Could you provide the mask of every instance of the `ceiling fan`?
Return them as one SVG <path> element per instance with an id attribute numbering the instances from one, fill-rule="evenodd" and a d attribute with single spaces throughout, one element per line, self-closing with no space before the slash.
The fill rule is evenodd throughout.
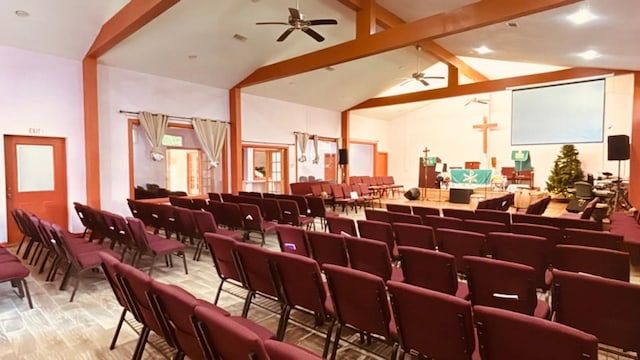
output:
<path id="1" fill-rule="evenodd" d="M 470 99 L 465 103 L 465 106 L 469 105 L 473 103 L 486 104 L 484 105 L 489 104 L 490 99 L 485 99 L 474 97 Z"/>
<path id="2" fill-rule="evenodd" d="M 411 74 L 411 78 L 407 78 L 404 82 L 399 85 L 402 86 L 414 80 L 418 81 L 425 86 L 429 86 L 427 79 L 444 79 L 444 76 L 428 76 L 421 71 L 420 62 L 420 53 L 422 49 L 421 45 L 416 45 L 417 57 L 417 63 L 416 72 Z"/>
<path id="3" fill-rule="evenodd" d="M 325 41 L 325 38 L 317 32 L 311 28 L 311 26 L 320 25 L 336 25 L 338 20 L 332 19 L 321 19 L 307 20 L 299 10 L 299 0 L 296 0 L 296 8 L 289 8 L 289 13 L 288 22 L 257 22 L 256 25 L 289 25 L 290 27 L 283 32 L 277 40 L 279 42 L 283 41 L 295 30 L 301 30 L 319 42 Z"/>

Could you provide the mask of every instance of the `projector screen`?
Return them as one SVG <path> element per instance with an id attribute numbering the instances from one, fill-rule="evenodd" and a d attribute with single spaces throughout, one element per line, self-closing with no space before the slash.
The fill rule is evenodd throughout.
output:
<path id="1" fill-rule="evenodd" d="M 592 143 L 603 141 L 605 81 L 603 79 L 538 87 L 512 91 L 512 116 L 511 139 L 511 145 L 554 144 Z"/>

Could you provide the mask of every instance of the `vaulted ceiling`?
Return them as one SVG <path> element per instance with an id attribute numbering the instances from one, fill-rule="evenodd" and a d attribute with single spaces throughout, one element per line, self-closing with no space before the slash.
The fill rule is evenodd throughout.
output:
<path id="1" fill-rule="evenodd" d="M 596 67 L 616 69 L 640 70 L 640 47 L 634 46 L 640 25 L 634 18 L 640 11 L 640 0 L 620 0 L 554 1 L 562 6 L 521 16 L 498 19 L 478 11 L 464 11 L 493 3 L 514 13 L 534 3 L 555 3 L 551 0 L 532 1 L 494 0 L 378 0 L 377 14 L 393 21 L 378 21 L 375 30 L 381 33 L 387 28 L 429 17 L 441 17 L 449 20 L 440 23 L 432 21 L 420 32 L 442 34 L 424 42 L 418 70 L 415 46 L 418 41 L 400 42 L 397 37 L 412 36 L 398 31 L 387 42 L 403 46 L 380 44 L 381 52 L 372 51 L 373 55 L 315 68 L 310 71 L 290 75 L 286 66 L 279 72 L 289 75 L 255 83 L 250 79 L 260 78 L 257 69 L 317 51 L 323 58 L 331 48 L 350 41 L 354 48 L 344 47 L 343 53 L 365 53 L 355 41 L 357 32 L 356 9 L 365 7 L 368 0 L 301 0 L 298 7 L 307 19 L 336 18 L 338 25 L 321 25 L 312 27 L 327 39 L 319 43 L 302 31 L 294 31 L 284 42 L 275 41 L 288 26 L 255 24 L 262 21 L 287 22 L 289 14 L 288 8 L 296 7 L 296 0 L 182 0 L 99 58 L 101 64 L 228 89 L 238 84 L 245 84 L 243 92 L 317 107 L 342 111 L 391 89 L 415 72 L 424 70 L 427 75 L 445 77 L 429 81 L 429 88 L 415 81 L 396 90 L 408 92 L 447 86 L 450 74 L 447 62 L 460 67 L 460 83 L 477 81 L 479 77 L 494 79 L 560 67 Z M 104 23 L 129 1 L 124 0 L 94 1 L 78 0 L 3 0 L 0 4 L 0 21 L 5 31 L 0 32 L 0 44 L 75 59 L 82 59 Z M 597 17 L 588 23 L 576 26 L 567 20 L 567 16 L 586 7 Z M 382 108 L 367 112 L 367 116 L 387 118 L 403 110 Z M 484 59 L 549 65 L 537 67 L 497 65 Z M 577 55 L 587 50 L 596 50 L 602 55 L 595 60 L 585 60 Z M 467 30 L 465 24 L 481 21 L 492 18 L 491 24 Z M 484 45 L 494 51 L 481 55 L 473 50 Z M 27 11 L 28 17 L 16 16 L 17 9 Z M 466 29 L 460 32 L 450 33 L 450 29 Z"/>

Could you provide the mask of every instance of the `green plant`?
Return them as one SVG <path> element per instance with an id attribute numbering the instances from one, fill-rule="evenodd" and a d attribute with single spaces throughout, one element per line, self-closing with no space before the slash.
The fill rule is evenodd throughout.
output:
<path id="1" fill-rule="evenodd" d="M 578 181 L 583 180 L 584 175 L 581 166 L 581 162 L 578 158 L 579 153 L 574 145 L 563 145 L 555 161 L 546 185 L 548 191 L 553 194 L 568 198 L 570 197 L 569 188 L 573 187 L 575 182 Z"/>

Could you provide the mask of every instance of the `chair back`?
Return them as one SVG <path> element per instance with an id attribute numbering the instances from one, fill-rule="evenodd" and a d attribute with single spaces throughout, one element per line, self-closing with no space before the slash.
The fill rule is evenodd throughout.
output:
<path id="1" fill-rule="evenodd" d="M 390 214 L 388 211 L 377 210 L 371 209 L 365 209 L 365 216 L 366 220 L 376 221 L 383 222 L 391 223 L 391 219 Z"/>
<path id="2" fill-rule="evenodd" d="M 535 269 L 536 276 L 535 283 L 537 288 L 546 290 L 550 286 L 546 282 L 547 271 L 550 267 L 553 248 L 553 243 L 546 238 L 542 237 L 527 235 L 495 232 L 487 234 L 487 243 L 490 253 L 494 259 L 518 263 L 530 266 Z"/>
<path id="3" fill-rule="evenodd" d="M 377 221 L 365 220 L 357 220 L 358 230 L 360 237 L 380 241 L 385 243 L 390 252 L 392 252 L 395 246 L 394 234 L 390 223 L 381 222 Z"/>
<path id="4" fill-rule="evenodd" d="M 584 246 L 601 248 L 621 251 L 624 239 L 623 235 L 615 234 L 608 232 L 569 228 L 565 228 L 563 232 L 564 236 L 561 242 L 562 244 Z"/>
<path id="5" fill-rule="evenodd" d="M 392 274 L 391 256 L 388 248 L 384 242 L 364 238 L 350 237 L 345 237 L 344 239 L 348 255 L 351 268 L 363 271 L 380 277 L 386 281 L 390 279 Z"/>
<path id="6" fill-rule="evenodd" d="M 263 208 L 265 212 L 264 218 L 268 221 L 281 222 L 282 218 L 282 212 L 278 200 L 274 198 L 264 198 L 262 202 L 263 202 Z"/>
<path id="7" fill-rule="evenodd" d="M 466 272 L 466 266 L 464 262 L 464 256 L 477 256 L 482 257 L 487 255 L 486 236 L 483 234 L 459 230 L 442 228 L 435 230 L 436 236 L 436 242 L 438 245 L 438 250 L 450 254 L 454 256 L 456 260 L 456 266 L 459 272 Z"/>
<path id="8" fill-rule="evenodd" d="M 468 301 L 449 295 L 403 283 L 392 281 L 387 282 L 397 328 L 400 345 L 405 352 L 415 351 L 431 359 L 470 360 L 475 349 L 475 341 L 471 310 L 471 306 Z"/>
<path id="9" fill-rule="evenodd" d="M 403 213 L 408 214 L 412 214 L 411 206 L 409 205 L 395 204 L 387 203 L 386 206 L 387 211 L 392 212 Z"/>
<path id="10" fill-rule="evenodd" d="M 521 223 L 515 223 L 511 225 L 510 230 L 512 233 L 536 236 L 547 238 L 553 245 L 561 243 L 563 240 L 563 232 L 560 228 L 553 226 L 537 224 Z"/>
<path id="11" fill-rule="evenodd" d="M 358 236 L 358 234 L 355 221 L 351 218 L 336 216 L 330 216 L 326 218 L 328 227 L 330 233 L 337 234 L 347 234 L 351 236 Z"/>
<path id="12" fill-rule="evenodd" d="M 450 217 L 452 217 L 460 219 L 473 219 L 474 217 L 474 211 L 472 210 L 453 208 L 443 208 L 442 211 L 443 216 Z"/>
<path id="13" fill-rule="evenodd" d="M 247 231 L 263 231 L 263 219 L 260 208 L 258 205 L 247 203 L 239 203 L 240 212 L 242 217 L 243 229 Z M 257 199 L 256 197 L 252 199 Z"/>
<path id="14" fill-rule="evenodd" d="M 208 195 L 210 201 L 213 201 L 222 202 L 222 198 L 220 193 L 210 192 L 206 195 Z"/>
<path id="15" fill-rule="evenodd" d="M 234 253 L 236 245 L 238 242 L 229 236 L 213 233 L 205 233 L 204 237 L 209 247 L 214 265 L 217 273 L 220 279 L 231 279 L 239 282 L 244 283 L 243 279 L 237 267 Z"/>
<path id="16" fill-rule="evenodd" d="M 230 229 L 243 229 L 243 220 L 241 211 L 238 203 L 230 202 L 224 202 L 219 205 L 221 205 L 221 209 L 224 215 L 223 216 L 224 221 L 217 219 L 219 223 L 226 225 Z"/>
<path id="17" fill-rule="evenodd" d="M 281 252 L 291 253 L 307 257 L 310 256 L 307 243 L 308 243 L 306 231 L 302 228 L 289 225 L 276 225 L 276 231 Z"/>
<path id="18" fill-rule="evenodd" d="M 486 258 L 470 256 L 465 256 L 464 260 L 467 267 L 467 276 L 471 302 L 475 305 L 481 305 L 495 307 L 513 311 L 533 316 L 537 305 L 537 299 L 535 283 L 535 271 L 531 266 L 504 261 Z"/>
<path id="19" fill-rule="evenodd" d="M 413 224 L 422 225 L 422 220 L 420 216 L 407 213 L 403 213 L 389 212 L 391 224 L 392 223 L 402 223 Z"/>
<path id="20" fill-rule="evenodd" d="M 454 256 L 443 252 L 437 252 L 433 250 L 402 246 L 398 246 L 398 250 L 400 255 L 402 271 L 405 283 L 444 293 L 451 295 L 455 295 L 458 289 L 457 271 Z"/>
<path id="21" fill-rule="evenodd" d="M 274 297 L 277 297 L 276 285 L 271 273 L 269 265 L 272 251 L 246 243 L 236 242 L 235 249 L 237 256 L 238 267 L 242 275 L 245 280 L 245 284 L 250 290 L 258 292 L 262 294 Z"/>
<path id="22" fill-rule="evenodd" d="M 440 209 L 438 208 L 426 207 L 416 206 L 412 206 L 412 211 L 414 215 L 418 215 L 422 217 L 424 215 L 429 215 L 440 216 L 441 214 Z"/>
<path id="23" fill-rule="evenodd" d="M 620 348 L 629 351 L 640 352 L 640 306 L 640 285 L 583 274 L 554 270 L 554 281 L 552 302 L 556 321 L 596 336 L 600 343 Z"/>
<path id="24" fill-rule="evenodd" d="M 300 226 L 300 217 L 301 215 L 298 204 L 295 200 L 282 199 L 277 199 L 281 210 L 282 216 L 280 223 L 283 224 L 290 224 L 296 226 Z"/>
<path id="25" fill-rule="evenodd" d="M 422 216 L 422 221 L 423 225 L 431 226 L 435 230 L 439 228 L 456 229 L 460 230 L 464 230 L 464 224 L 463 220 L 458 218 L 445 216 L 427 215 Z"/>
<path id="26" fill-rule="evenodd" d="M 474 220 L 480 220 L 503 223 L 508 227 L 511 223 L 511 214 L 505 211 L 485 209 L 476 209 L 474 215 Z"/>
<path id="27" fill-rule="evenodd" d="M 395 235 L 395 241 L 398 246 L 408 246 L 421 248 L 435 250 L 435 231 L 429 226 L 412 224 L 402 223 L 393 223 L 392 228 Z"/>
<path id="28" fill-rule="evenodd" d="M 464 230 L 483 234 L 487 234 L 491 232 L 504 232 L 508 231 L 508 226 L 501 222 L 497 222 L 480 220 L 468 219 L 464 219 Z"/>
<path id="29" fill-rule="evenodd" d="M 579 273 L 584 273 L 616 280 L 630 282 L 630 269 L 629 265 L 630 257 L 629 253 L 608 249 L 587 247 L 571 245 L 556 245 L 552 262 L 554 269 Z"/>
<path id="30" fill-rule="evenodd" d="M 325 264 L 333 264 L 341 266 L 348 266 L 349 262 L 343 236 L 336 234 L 323 232 L 309 231 L 307 234 L 308 241 L 312 256 L 318 263 L 321 266 Z"/>
<path id="31" fill-rule="evenodd" d="M 522 360 L 555 359 L 598 359 L 598 340 L 595 336 L 561 324 L 501 309 L 482 306 L 473 306 L 474 319 L 477 329 L 479 349 L 482 359 L 503 360 L 517 359 Z M 510 346 L 515 343 L 518 346 Z"/>
<path id="32" fill-rule="evenodd" d="M 326 209 L 324 201 L 322 197 L 318 196 L 307 196 L 306 199 L 308 205 L 309 211 L 309 216 L 316 217 L 325 217 L 326 213 Z"/>

